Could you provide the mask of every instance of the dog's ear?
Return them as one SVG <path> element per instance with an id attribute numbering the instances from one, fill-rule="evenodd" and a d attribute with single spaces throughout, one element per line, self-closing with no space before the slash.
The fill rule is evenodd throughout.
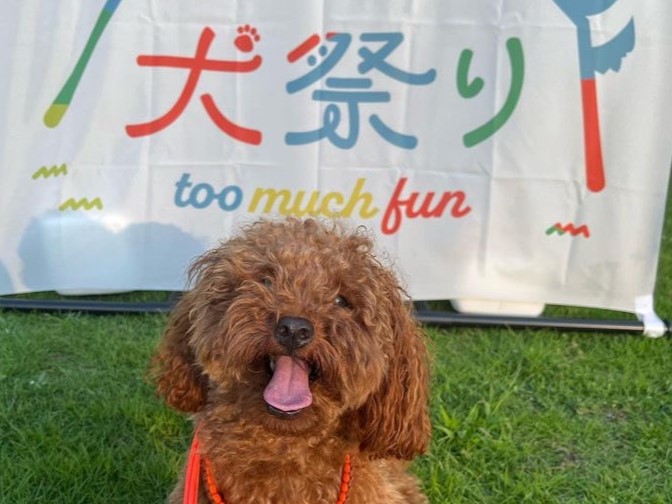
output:
<path id="1" fill-rule="evenodd" d="M 179 301 L 171 314 L 169 322 L 153 358 L 151 367 L 153 378 L 159 394 L 169 406 L 179 411 L 191 413 L 199 410 L 205 402 L 207 380 L 196 363 L 191 349 L 188 344 L 190 331 L 192 327 L 190 316 L 193 303 L 193 293 L 186 293 Z"/>
<path id="2" fill-rule="evenodd" d="M 377 458 L 392 457 L 409 460 L 426 451 L 431 436 L 431 426 L 428 413 L 429 389 L 429 362 L 424 333 L 411 315 L 411 307 L 403 302 L 396 287 L 393 292 L 389 292 L 385 300 L 385 306 L 381 311 L 381 324 L 385 331 L 392 332 L 384 337 L 392 339 L 392 351 L 387 355 L 388 361 L 387 372 L 381 386 L 357 412 L 357 420 L 362 433 L 361 448 Z"/>

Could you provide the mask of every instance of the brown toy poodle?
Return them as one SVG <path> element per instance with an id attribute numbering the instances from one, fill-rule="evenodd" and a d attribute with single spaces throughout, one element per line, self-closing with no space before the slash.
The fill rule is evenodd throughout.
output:
<path id="1" fill-rule="evenodd" d="M 408 461 L 426 450 L 430 436 L 428 412 L 428 361 L 424 335 L 413 318 L 406 297 L 391 271 L 372 255 L 372 243 L 361 228 L 350 232 L 343 225 L 290 218 L 282 221 L 264 221 L 248 226 L 240 234 L 200 257 L 190 269 L 194 288 L 182 297 L 173 313 L 153 362 L 158 392 L 173 409 L 193 414 L 196 436 L 191 457 L 168 502 L 174 504 L 192 502 L 202 504 L 386 504 L 427 502 L 414 477 L 406 472 Z"/>

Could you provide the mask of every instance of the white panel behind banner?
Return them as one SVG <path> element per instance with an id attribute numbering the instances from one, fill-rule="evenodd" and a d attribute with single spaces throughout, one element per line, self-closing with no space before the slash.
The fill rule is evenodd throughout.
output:
<path id="1" fill-rule="evenodd" d="M 491 2 L 487 0 L 387 1 L 160 1 L 4 0 L 0 10 L 0 294 L 57 289 L 183 289 L 185 267 L 193 257 L 243 224 L 263 215 L 338 215 L 368 226 L 395 259 L 415 299 L 472 298 L 591 306 L 631 311 L 653 294 L 672 149 L 672 34 L 672 4 L 663 1 L 607 0 L 598 3 L 563 0 Z"/>

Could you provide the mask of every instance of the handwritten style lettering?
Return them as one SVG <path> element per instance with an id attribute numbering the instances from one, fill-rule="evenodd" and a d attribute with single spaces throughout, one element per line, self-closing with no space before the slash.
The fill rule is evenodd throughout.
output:
<path id="1" fill-rule="evenodd" d="M 431 191 L 426 193 L 423 199 L 418 191 L 412 191 L 408 197 L 402 199 L 402 193 L 408 178 L 400 178 L 384 213 L 381 229 L 384 234 L 393 234 L 399 231 L 404 217 L 409 219 L 424 218 L 441 218 L 450 205 L 450 216 L 457 218 L 464 217 L 472 211 L 471 207 L 466 204 L 466 194 L 462 191 L 455 191 L 443 192 L 438 201 L 434 203 L 435 192 Z"/>
<path id="2" fill-rule="evenodd" d="M 293 195 L 289 189 L 257 189 L 254 194 L 248 210 L 251 213 L 256 213 L 261 206 L 261 213 L 269 213 L 276 211 L 285 217 L 291 215 L 301 217 L 307 215 L 334 217 L 338 216 L 348 218 L 352 216 L 358 208 L 358 216 L 363 219 L 369 219 L 375 216 L 380 210 L 373 204 L 373 195 L 363 190 L 366 178 L 359 178 L 348 198 L 340 192 L 329 192 L 323 195 L 320 191 L 313 191 L 305 204 L 306 191 L 298 191 Z"/>

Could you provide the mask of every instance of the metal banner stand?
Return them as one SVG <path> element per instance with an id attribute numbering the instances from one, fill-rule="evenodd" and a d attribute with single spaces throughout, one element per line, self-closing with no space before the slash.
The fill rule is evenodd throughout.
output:
<path id="1" fill-rule="evenodd" d="M 432 310 L 426 302 L 415 302 L 416 318 L 423 324 L 444 328 L 465 327 L 506 327 L 514 329 L 552 329 L 566 331 L 643 334 L 645 330 L 644 323 L 635 320 L 535 317 L 466 314 Z M 174 291 L 167 302 L 116 302 L 94 301 L 79 299 L 69 300 L 41 300 L 0 297 L 0 310 L 64 312 L 79 312 L 102 315 L 144 313 L 168 313 L 182 294 Z M 672 327 L 666 319 L 664 336 L 672 336 Z"/>

